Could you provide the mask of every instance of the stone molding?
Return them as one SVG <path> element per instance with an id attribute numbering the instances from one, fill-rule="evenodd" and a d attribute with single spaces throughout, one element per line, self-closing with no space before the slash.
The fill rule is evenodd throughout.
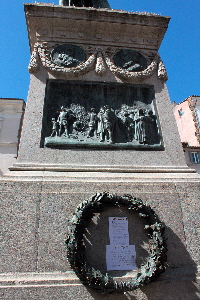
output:
<path id="1" fill-rule="evenodd" d="M 15 171 L 50 171 L 77 172 L 88 172 L 91 174 L 95 172 L 108 172 L 112 174 L 113 173 L 137 173 L 135 174 L 142 173 L 153 173 L 157 174 L 166 173 L 196 173 L 194 169 L 191 169 L 187 167 L 177 166 L 133 166 L 131 167 L 126 165 L 122 166 L 112 165 L 113 166 L 102 165 L 104 166 L 94 165 L 78 165 L 80 166 L 74 165 L 54 164 L 41 164 L 21 163 L 17 163 L 10 167 L 10 170 Z"/>
<path id="2" fill-rule="evenodd" d="M 149 26 L 154 26 L 157 33 L 158 27 L 162 27 L 166 30 L 169 22 L 171 18 L 167 16 L 163 16 L 156 14 L 143 12 L 139 13 L 133 12 L 128 12 L 124 10 L 120 10 L 100 8 L 98 9 L 90 7 L 91 8 L 85 7 L 73 7 L 50 4 L 38 2 L 33 4 L 29 3 L 25 3 L 24 7 L 27 18 L 36 17 L 34 16 L 44 17 L 48 14 L 49 18 L 53 18 L 57 17 L 76 20 L 88 20 L 88 14 L 90 14 L 90 18 L 96 21 L 100 21 L 104 20 L 104 22 L 120 23 L 124 22 L 127 24 L 131 24 L 145 26 L 145 25 Z"/>
<path id="3" fill-rule="evenodd" d="M 48 287 L 57 285 L 61 286 L 78 285 L 83 285 L 73 271 L 67 271 L 65 272 L 39 272 L 17 273 L 0 274 L 0 284 L 1 288 L 14 288 L 19 287 L 23 288 L 44 286 Z M 192 266 L 186 268 L 184 267 L 176 269 L 174 268 L 167 268 L 165 274 L 159 278 L 159 281 L 175 280 L 179 279 L 184 280 L 194 280 L 199 277 L 200 270 L 200 266 L 198 266 L 197 274 Z M 180 269 L 182 269 L 182 273 L 180 278 Z"/>

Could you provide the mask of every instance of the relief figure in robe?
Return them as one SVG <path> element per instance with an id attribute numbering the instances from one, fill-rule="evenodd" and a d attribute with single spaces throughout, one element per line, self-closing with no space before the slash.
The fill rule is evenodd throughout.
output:
<path id="1" fill-rule="evenodd" d="M 140 109 L 139 111 L 139 115 L 136 120 L 135 131 L 135 139 L 141 144 L 145 144 L 146 142 L 146 119 L 145 114 L 143 109 Z"/>

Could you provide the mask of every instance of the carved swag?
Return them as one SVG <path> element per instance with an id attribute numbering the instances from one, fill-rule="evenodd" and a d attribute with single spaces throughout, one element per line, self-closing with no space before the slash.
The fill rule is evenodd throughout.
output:
<path id="1" fill-rule="evenodd" d="M 165 67 L 158 54 L 156 54 L 153 60 L 147 65 L 143 62 L 141 66 L 141 54 L 135 50 L 123 49 L 117 52 L 118 55 L 121 51 L 121 59 L 124 59 L 123 53 L 125 53 L 127 57 L 130 57 L 130 51 L 135 52 L 132 59 L 129 59 L 121 65 L 116 62 L 110 52 L 106 49 L 93 49 L 92 52 L 88 54 L 86 59 L 79 59 L 78 52 L 78 48 L 83 52 L 82 48 L 75 45 L 69 45 L 71 44 L 57 46 L 51 53 L 48 47 L 48 43 L 35 43 L 28 69 L 30 73 L 34 73 L 38 70 L 40 61 L 45 68 L 51 73 L 56 74 L 63 74 L 67 78 L 73 78 L 87 73 L 94 69 L 98 76 L 103 76 L 106 72 L 107 69 L 120 78 L 126 79 L 133 82 L 140 82 L 153 75 L 157 71 L 158 78 L 164 81 L 168 79 Z M 134 61 L 138 55 L 139 62 L 134 62 Z M 56 53 L 57 49 L 57 59 L 52 55 Z M 60 50 L 63 49 L 63 52 Z"/>

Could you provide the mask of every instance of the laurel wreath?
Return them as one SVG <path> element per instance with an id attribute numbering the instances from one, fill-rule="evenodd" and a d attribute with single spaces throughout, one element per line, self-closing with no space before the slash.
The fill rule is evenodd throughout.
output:
<path id="1" fill-rule="evenodd" d="M 68 238 L 66 242 L 67 246 L 67 256 L 71 266 L 79 278 L 83 283 L 103 292 L 111 292 L 116 291 L 122 293 L 136 289 L 154 280 L 165 270 L 166 254 L 167 250 L 164 237 L 163 238 L 164 230 L 164 226 L 160 221 L 158 217 L 150 206 L 144 205 L 142 201 L 129 195 L 119 196 L 106 193 L 97 193 L 87 200 L 85 200 L 77 207 L 72 219 L 70 222 Z M 85 246 L 83 240 L 83 236 L 92 219 L 95 214 L 106 210 L 112 206 L 118 207 L 122 206 L 125 207 L 132 212 L 137 212 L 139 216 L 145 220 L 146 224 L 144 227 L 149 237 L 149 255 L 146 261 L 141 266 L 137 273 L 137 276 L 133 278 L 128 278 L 128 281 L 123 281 L 115 280 L 113 277 L 103 273 L 99 270 L 87 266 L 85 251 Z"/>

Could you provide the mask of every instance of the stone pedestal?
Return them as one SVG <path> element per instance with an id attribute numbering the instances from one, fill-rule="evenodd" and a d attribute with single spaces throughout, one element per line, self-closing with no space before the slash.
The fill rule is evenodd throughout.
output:
<path id="1" fill-rule="evenodd" d="M 199 196 L 199 175 L 187 167 L 182 150 L 165 83 L 167 76 L 164 66 L 158 55 L 158 50 L 170 18 L 149 14 L 139 14 L 103 9 L 64 7 L 54 5 L 26 4 L 25 8 L 32 56 L 29 68 L 31 75 L 29 95 L 24 121 L 19 155 L 17 163 L 13 165 L 8 174 L 0 178 L 0 185 L 3 202 L 4 225 L 3 230 L 3 259 L 1 270 L 2 299 L 121 299 L 153 300 L 198 299 L 196 283 L 196 278 L 198 261 L 197 230 L 199 220 L 197 212 Z M 145 205 L 149 204 L 165 225 L 165 237 L 168 247 L 166 270 L 157 280 L 139 289 L 123 294 L 102 294 L 82 283 L 75 274 L 67 260 L 67 251 L 65 243 L 68 231 L 68 224 L 78 204 L 92 195 L 104 191 L 119 195 L 129 194 L 142 200 Z M 67 137 L 51 137 L 50 121 L 62 103 L 69 109 L 75 103 L 67 98 L 69 90 L 66 86 L 70 83 L 80 91 L 81 84 L 93 84 L 106 86 L 109 96 L 105 96 L 113 113 L 120 119 L 116 102 L 119 101 L 119 107 L 125 103 L 127 111 L 135 105 L 136 112 L 140 109 L 153 110 L 157 125 L 158 143 L 124 139 L 108 144 L 105 140 L 99 148 L 99 140 L 90 143 L 84 140 L 86 144 L 73 145 L 69 142 L 74 133 Z M 87 259 L 101 267 L 100 261 L 105 265 L 105 246 L 108 242 L 108 222 L 104 221 L 115 214 L 125 217 L 126 212 L 109 208 L 105 215 L 100 216 L 101 228 L 96 224 L 91 231 L 94 243 L 89 243 L 91 257 Z M 86 59 L 77 66 L 69 67 L 56 64 L 51 53 L 61 45 L 71 45 L 82 48 Z M 147 64 L 142 70 L 136 71 L 121 68 L 113 62 L 114 55 L 123 49 L 132 50 L 142 54 Z M 135 244 L 139 265 L 146 257 L 146 241 L 141 234 L 141 224 L 127 215 L 131 226 L 129 230 L 130 238 Z M 137 92 L 133 102 L 128 104 L 127 99 L 120 92 L 125 86 L 129 86 Z M 148 103 L 140 92 L 143 88 L 153 91 L 153 96 Z M 117 85 L 119 99 L 111 101 L 110 94 L 115 93 Z M 92 106 L 84 101 L 80 103 L 88 113 Z M 51 96 L 55 91 L 60 93 L 54 102 Z M 63 148 L 59 144 L 62 139 L 66 139 Z M 45 144 L 46 139 L 50 138 L 51 144 Z M 64 87 L 61 91 L 55 85 Z M 89 95 L 83 91 L 82 96 Z M 53 143 L 51 138 L 55 139 L 57 143 Z"/>
<path id="2" fill-rule="evenodd" d="M 25 6 L 32 56 L 29 68 L 31 75 L 30 89 L 24 122 L 18 162 L 13 169 L 36 170 L 44 170 L 50 167 L 54 170 L 96 170 L 115 169 L 124 170 L 137 170 L 141 167 L 147 169 L 183 169 L 187 172 L 184 156 L 181 149 L 179 136 L 173 115 L 165 83 L 167 76 L 164 66 L 158 55 L 158 49 L 168 25 L 169 18 L 150 14 L 139 14 L 113 10 L 56 6 L 48 5 L 29 4 Z M 129 110 L 143 108 L 147 110 L 152 109 L 157 121 L 160 140 L 160 148 L 145 151 L 147 145 L 150 149 L 155 145 L 141 144 L 137 142 L 138 146 L 142 146 L 144 151 L 134 151 L 134 147 L 129 152 L 120 147 L 115 151 L 107 150 L 107 143 L 102 143 L 101 152 L 92 147 L 88 152 L 87 147 L 82 146 L 80 152 L 72 147 L 62 150 L 52 149 L 44 146 L 44 141 L 51 133 L 51 118 L 57 118 L 61 105 L 72 108 L 73 105 L 82 105 L 88 114 L 92 106 L 96 107 L 98 114 L 102 105 L 109 104 L 115 111 L 115 115 L 122 113 L 122 106 L 127 105 Z M 86 62 L 72 68 L 62 65 L 57 65 L 51 60 L 52 54 L 59 45 L 71 45 L 82 48 L 86 56 Z M 134 50 L 145 58 L 147 66 L 143 71 L 131 72 L 116 66 L 113 60 L 115 55 L 124 49 Z M 94 86 L 101 86 L 105 86 L 98 91 Z M 70 81 L 74 91 L 69 90 Z M 76 90 L 81 97 L 77 98 Z M 84 106 L 85 100 L 89 107 Z M 126 90 L 131 90 L 127 96 Z M 127 146 L 128 150 L 129 143 L 124 143 Z M 149 97 L 146 92 L 151 93 Z M 82 91 L 87 89 L 87 93 Z M 79 144 L 83 143 L 80 139 Z M 81 83 L 83 87 L 79 87 Z"/>
<path id="3" fill-rule="evenodd" d="M 180 299 L 198 299 L 197 293 L 196 278 L 198 262 L 198 236 L 197 229 L 199 218 L 197 211 L 199 196 L 199 178 L 196 174 L 186 176 L 182 174 L 169 174 L 125 173 L 108 173 L 38 172 L 22 172 L 26 174 L 17 172 L 13 177 L 1 178 L 0 184 L 3 203 L 4 224 L 3 229 L 3 245 L 1 271 L 2 299 L 52 299 L 56 298 L 63 299 L 114 299 L 151 299 L 156 300 L 160 299 L 171 300 L 175 298 Z M 130 194 L 141 199 L 153 208 L 165 225 L 165 236 L 168 250 L 166 271 L 155 281 L 135 291 L 124 294 L 115 294 L 104 295 L 82 284 L 71 269 L 67 261 L 67 254 L 65 242 L 68 230 L 68 221 L 72 216 L 78 204 L 83 200 L 98 192 L 106 191 L 120 195 Z M 95 236 L 101 240 L 98 249 L 93 249 L 95 255 L 105 262 L 105 257 L 102 253 L 102 239 L 100 232 L 108 232 L 108 223 L 105 223 L 101 231 L 97 230 Z M 108 216 L 115 216 L 116 212 L 111 209 Z M 138 230 L 134 229 L 130 236 Z M 138 257 L 142 254 L 139 250 Z M 128 223 L 132 224 L 130 218 Z"/>

